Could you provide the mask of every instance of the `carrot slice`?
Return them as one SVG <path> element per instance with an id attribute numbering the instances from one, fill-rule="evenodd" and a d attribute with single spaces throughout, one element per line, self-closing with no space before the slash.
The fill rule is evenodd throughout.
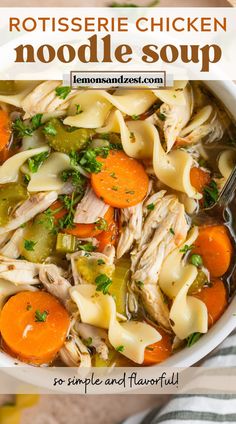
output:
<path id="1" fill-rule="evenodd" d="M 34 292 L 21 292 L 13 296 L 7 301 L 2 310 L 0 317 L 0 329 L 4 344 L 7 350 L 14 356 L 25 362 L 37 365 L 51 362 L 63 345 L 66 338 L 70 320 L 67 312 L 57 299 L 48 293 L 40 291 Z"/>
<path id="2" fill-rule="evenodd" d="M 198 298 L 204 302 L 207 308 L 208 312 L 208 326 L 210 327 L 218 320 L 225 310 L 227 306 L 227 294 L 225 286 L 223 282 L 219 278 L 213 282 L 211 287 L 203 287 L 201 291 L 193 295 Z"/>
<path id="3" fill-rule="evenodd" d="M 217 225 L 213 226 L 200 227 L 198 238 L 194 244 L 194 248 L 192 252 L 198 254 L 202 256 L 204 266 L 208 269 L 212 277 L 221 277 L 228 269 L 231 261 L 233 250 L 231 242 L 228 231 L 226 227 L 222 225 Z"/>
<path id="4" fill-rule="evenodd" d="M 118 238 L 119 231 L 118 226 L 115 220 L 113 219 L 111 223 L 109 224 L 108 229 L 107 231 L 104 231 L 101 233 L 96 237 L 99 243 L 98 247 L 98 251 L 100 252 L 104 252 L 103 251 L 107 245 L 116 245 Z"/>
<path id="5" fill-rule="evenodd" d="M 0 110 L 0 151 L 2 151 L 8 143 L 10 138 L 11 131 L 10 130 L 10 121 L 9 116 L 7 112 L 3 110 Z"/>
<path id="6" fill-rule="evenodd" d="M 211 179 L 209 173 L 202 170 L 201 168 L 193 167 L 190 172 L 190 180 L 193 187 L 200 193 L 202 193 L 205 186 L 209 184 Z"/>
<path id="7" fill-rule="evenodd" d="M 94 223 L 95 224 L 75 224 L 75 226 L 74 227 L 70 229 L 66 229 L 65 232 L 76 236 L 77 237 L 83 238 L 94 237 L 98 235 L 103 232 L 103 230 L 98 228 L 98 224 Z M 104 220 L 105 220 L 108 226 L 113 221 L 114 211 L 114 210 L 111 206 L 107 211 L 104 216 Z"/>
<path id="8" fill-rule="evenodd" d="M 71 234 L 77 237 L 82 238 L 94 237 L 98 235 L 103 232 L 103 230 L 98 228 L 98 223 L 93 223 L 95 224 L 75 224 L 73 228 L 63 230 L 67 233 Z M 50 208 L 53 211 L 57 211 L 54 215 L 55 223 L 65 216 L 67 213 L 66 209 L 63 206 L 62 202 L 58 201 L 55 201 Z M 104 216 L 104 219 L 108 225 L 108 227 L 111 222 L 113 222 L 114 212 L 114 210 L 111 206 L 107 211 Z"/>
<path id="9" fill-rule="evenodd" d="M 145 349 L 145 352 L 143 365 L 153 365 L 162 362 L 170 356 L 172 352 L 172 336 L 163 330 L 162 328 L 158 328 L 158 332 L 160 332 L 162 336 L 162 338 L 160 341 L 149 346 Z"/>
<path id="10" fill-rule="evenodd" d="M 102 169 L 98 174 L 93 173 L 91 177 L 91 183 L 96 195 L 104 200 L 104 202 L 114 207 L 123 208 L 135 205 L 142 201 L 146 194 L 148 189 L 148 177 L 142 165 L 136 160 L 129 157 L 122 151 L 111 150 L 106 158 L 97 157 L 97 160 L 103 164 Z"/>

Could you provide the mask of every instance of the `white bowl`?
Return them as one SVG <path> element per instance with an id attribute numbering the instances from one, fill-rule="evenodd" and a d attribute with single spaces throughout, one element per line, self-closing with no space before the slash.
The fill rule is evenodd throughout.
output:
<path id="1" fill-rule="evenodd" d="M 168 359 L 164 363 L 165 366 L 178 367 L 187 367 L 191 366 L 203 358 L 220 344 L 236 327 L 236 316 L 233 315 L 236 313 L 236 296 L 235 296 L 225 312 L 216 324 L 195 344 L 189 348 L 185 348 Z M 234 118 L 236 121 L 236 84 L 230 81 L 208 81 L 204 84 L 209 87 L 214 94 L 221 100 Z M 33 369 L 29 365 L 23 364 L 3 352 L 0 352 L 0 367 L 16 367 L 16 363 L 25 367 Z M 32 383 L 38 383 L 40 382 L 32 381 L 29 376 L 25 378 L 25 380 Z M 46 386 L 42 382 L 38 385 Z M 5 370 L 9 373 L 9 368 Z"/>

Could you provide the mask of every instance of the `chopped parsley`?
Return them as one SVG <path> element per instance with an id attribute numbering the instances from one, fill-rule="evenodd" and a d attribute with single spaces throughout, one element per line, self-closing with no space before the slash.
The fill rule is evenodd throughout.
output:
<path id="1" fill-rule="evenodd" d="M 108 156 L 109 151 L 109 147 L 105 146 L 104 147 L 90 148 L 82 152 L 78 159 L 78 164 L 89 173 L 98 173 L 101 171 L 102 167 L 102 163 L 97 160 L 97 156 L 99 156 L 105 158 Z"/>
<path id="2" fill-rule="evenodd" d="M 147 209 L 151 211 L 153 211 L 155 207 L 156 206 L 152 203 L 148 205 L 147 204 Z"/>
<path id="3" fill-rule="evenodd" d="M 55 136 L 57 135 L 57 131 L 53 124 L 50 122 L 48 122 L 44 127 L 43 131 L 44 131 L 45 134 Z"/>
<path id="4" fill-rule="evenodd" d="M 62 180 L 62 181 L 67 182 L 68 180 L 72 180 L 71 181 L 74 186 L 76 186 L 78 192 L 78 188 L 83 189 L 84 187 L 85 180 L 84 178 L 79 171 L 80 170 L 73 169 L 69 169 L 61 172 L 60 176 Z"/>
<path id="5" fill-rule="evenodd" d="M 102 259 L 98 259 L 97 262 L 98 265 L 104 265 L 105 263 L 106 262 Z"/>
<path id="6" fill-rule="evenodd" d="M 46 322 L 47 316 L 48 316 L 48 312 L 46 310 L 42 312 L 41 312 L 38 310 L 36 310 L 35 313 L 35 322 Z"/>
<path id="7" fill-rule="evenodd" d="M 95 224 L 95 228 L 100 231 L 107 231 L 108 229 L 108 224 L 106 220 L 107 219 L 101 218 L 99 218 Z"/>
<path id="8" fill-rule="evenodd" d="M 136 285 L 141 289 L 143 286 L 144 288 L 144 283 L 141 281 L 136 281 Z"/>
<path id="9" fill-rule="evenodd" d="M 76 104 L 76 113 L 77 115 L 82 113 L 83 111 L 80 104 Z"/>
<path id="10" fill-rule="evenodd" d="M 27 303 L 26 310 L 28 311 L 32 310 L 32 305 L 29 303 Z"/>
<path id="11" fill-rule="evenodd" d="M 135 114 L 131 116 L 132 120 L 139 120 L 140 118 L 140 116 Z"/>
<path id="12" fill-rule="evenodd" d="M 93 341 L 92 338 L 93 337 L 88 337 L 87 339 L 83 339 L 84 344 L 87 346 L 91 346 Z"/>
<path id="13" fill-rule="evenodd" d="M 118 191 L 118 186 L 113 186 L 110 188 L 114 191 Z"/>
<path id="14" fill-rule="evenodd" d="M 187 339 L 187 347 L 191 347 L 193 345 L 199 340 L 202 335 L 202 333 L 196 332 L 194 333 L 192 333 Z"/>
<path id="15" fill-rule="evenodd" d="M 31 136 L 35 130 L 39 128 L 42 124 L 41 122 L 43 114 L 35 114 L 31 119 L 30 123 L 24 123 L 24 122 L 21 118 L 17 118 L 14 122 L 12 126 L 13 130 L 18 138 L 22 138 L 26 136 Z"/>
<path id="16" fill-rule="evenodd" d="M 31 118 L 31 122 L 33 130 L 35 130 L 39 128 L 42 124 L 42 118 L 43 114 L 39 113 L 35 115 Z"/>
<path id="17" fill-rule="evenodd" d="M 78 247 L 78 249 L 84 251 L 88 252 L 92 252 L 96 250 L 96 246 L 95 246 L 90 242 L 85 244 L 80 244 Z"/>
<path id="18" fill-rule="evenodd" d="M 169 228 L 171 229 L 169 230 L 172 235 L 175 235 L 175 232 L 173 228 Z"/>
<path id="19" fill-rule="evenodd" d="M 112 179 L 117 179 L 117 177 L 115 173 L 116 172 L 112 172 L 111 174 L 110 172 L 110 177 L 114 178 Z"/>
<path id="20" fill-rule="evenodd" d="M 29 174 L 25 174 L 23 178 L 25 184 L 28 184 L 30 182 L 31 178 Z"/>
<path id="21" fill-rule="evenodd" d="M 28 251 L 34 251 L 34 248 L 37 243 L 38 242 L 35 242 L 31 240 L 26 240 L 25 238 L 24 243 L 24 248 Z"/>
<path id="22" fill-rule="evenodd" d="M 197 254 L 192 254 L 194 255 L 191 255 L 190 259 L 190 263 L 197 267 L 201 267 L 203 265 L 203 261 L 201 256 Z"/>
<path id="23" fill-rule="evenodd" d="M 48 157 L 49 156 L 49 152 L 47 151 L 45 152 L 39 153 L 39 154 L 32 157 L 28 159 L 28 166 L 31 173 L 35 173 L 37 172 L 39 168 Z"/>
<path id="24" fill-rule="evenodd" d="M 219 191 L 216 183 L 213 179 L 209 184 L 210 185 L 205 186 L 203 192 L 203 206 L 206 208 L 208 208 L 214 205 L 216 202 L 219 196 Z"/>
<path id="25" fill-rule="evenodd" d="M 95 281 L 97 288 L 96 286 L 96 291 L 101 291 L 104 295 L 109 293 L 109 287 L 111 286 L 112 282 L 112 280 L 105 274 L 101 274 L 96 277 Z"/>
<path id="26" fill-rule="evenodd" d="M 193 246 L 188 246 L 190 245 L 185 244 L 183 248 L 181 249 L 180 250 L 181 253 L 186 253 L 191 250 L 192 250 Z"/>
<path id="27" fill-rule="evenodd" d="M 66 86 L 60 86 L 55 89 L 56 94 L 60 99 L 65 100 L 66 98 L 70 93 L 72 89 L 70 88 L 72 87 Z"/>
<path id="28" fill-rule="evenodd" d="M 117 347 L 116 350 L 118 352 L 124 352 L 124 347 L 125 346 L 121 345 Z"/>
<path id="29" fill-rule="evenodd" d="M 133 190 L 128 190 L 124 192 L 127 194 L 131 194 L 131 195 L 135 194 L 135 191 Z"/>
<path id="30" fill-rule="evenodd" d="M 160 113 L 157 113 L 158 118 L 162 121 L 165 121 L 166 119 L 166 115 L 162 113 L 158 112 Z"/>

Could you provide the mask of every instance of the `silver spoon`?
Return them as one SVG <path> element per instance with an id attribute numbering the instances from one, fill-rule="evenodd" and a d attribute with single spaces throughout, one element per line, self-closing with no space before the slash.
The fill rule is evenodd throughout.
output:
<path id="1" fill-rule="evenodd" d="M 227 180 L 216 202 L 213 206 L 200 210 L 193 218 L 194 223 L 201 223 L 208 224 L 212 223 L 213 218 L 218 221 L 223 222 L 231 223 L 232 219 L 232 215 L 230 210 L 229 205 L 232 201 L 235 195 L 236 185 L 236 165 L 231 174 Z"/>

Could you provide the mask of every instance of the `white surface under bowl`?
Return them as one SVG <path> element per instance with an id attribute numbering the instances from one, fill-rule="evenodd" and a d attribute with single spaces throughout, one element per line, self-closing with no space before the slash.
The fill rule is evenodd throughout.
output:
<path id="1" fill-rule="evenodd" d="M 236 316 L 234 315 L 236 312 L 236 298 L 235 296 L 225 312 L 215 325 L 195 344 L 189 348 L 185 348 L 168 359 L 164 362 L 164 366 L 177 367 L 190 367 L 203 358 L 219 345 L 236 327 Z M 211 90 L 224 104 L 236 121 L 236 84 L 230 81 L 207 81 L 206 84 Z M 9 367 L 19 368 L 19 365 L 33 369 L 29 365 L 23 364 L 3 352 L 0 352 L 0 367 L 7 367 L 6 372 L 14 375 L 13 369 L 10 371 Z M 24 373 L 22 373 L 22 377 L 21 379 L 33 384 L 40 386 L 46 386 L 45 382 L 41 381 L 35 381 L 27 372 L 23 378 Z M 19 378 L 19 373 L 17 373 Z"/>

